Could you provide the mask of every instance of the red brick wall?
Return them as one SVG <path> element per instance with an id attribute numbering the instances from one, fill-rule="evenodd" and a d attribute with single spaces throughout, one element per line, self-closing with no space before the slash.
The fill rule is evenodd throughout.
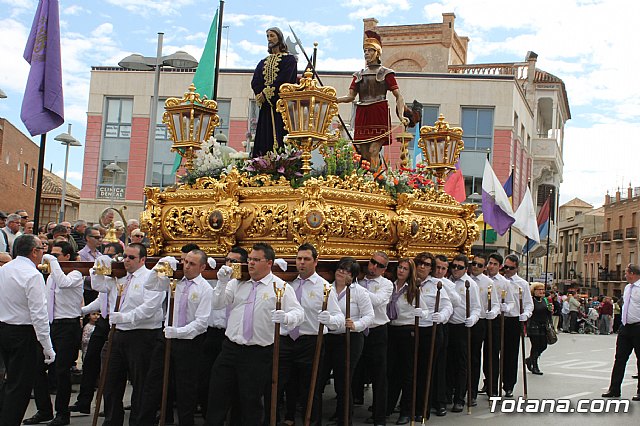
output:
<path id="1" fill-rule="evenodd" d="M 82 198 L 96 198 L 96 189 L 99 176 L 99 165 L 101 141 L 102 129 L 102 115 L 88 115 L 85 142 L 83 170 L 81 193 Z"/>
<path id="2" fill-rule="evenodd" d="M 132 117 L 132 126 L 130 148 L 127 172 L 127 181 L 125 195 L 125 200 L 142 201 L 144 196 L 145 177 L 149 128 L 149 117 Z"/>
<path id="3" fill-rule="evenodd" d="M 229 127 L 228 142 L 228 146 L 232 147 L 238 151 L 244 151 L 244 147 L 242 146 L 242 142 L 246 140 L 247 124 L 247 120 L 230 120 Z"/>
<path id="4" fill-rule="evenodd" d="M 9 213 L 13 213 L 19 209 L 25 209 L 32 218 L 35 204 L 35 190 L 37 175 L 36 170 L 38 166 L 39 148 L 34 142 L 5 119 L 0 119 L 0 154 L 0 181 L 2 185 L 2 192 L 4 196 L 0 198 L 0 210 Z M 27 184 L 23 185 L 23 175 L 25 164 L 28 164 Z M 34 170 L 33 188 L 31 188 L 29 179 L 31 170 Z M 18 163 L 21 168 L 18 170 Z"/>

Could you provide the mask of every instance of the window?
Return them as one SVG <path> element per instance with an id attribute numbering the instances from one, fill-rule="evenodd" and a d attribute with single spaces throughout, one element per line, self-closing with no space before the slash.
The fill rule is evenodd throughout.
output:
<path id="1" fill-rule="evenodd" d="M 215 129 L 214 134 L 221 132 L 227 136 L 227 139 L 229 135 L 230 119 L 230 109 L 231 99 L 222 99 L 217 101 L 218 109 L 218 113 L 220 120 L 220 125 Z"/>
<path id="2" fill-rule="evenodd" d="M 108 186 L 112 185 L 113 178 L 112 173 L 104 168 L 115 161 L 125 173 L 117 173 L 116 185 L 125 185 L 126 181 L 130 144 L 133 100 L 129 98 L 106 98 L 105 125 L 103 137 L 101 160 L 101 171 L 99 184 Z"/>
<path id="3" fill-rule="evenodd" d="M 30 172 L 29 183 L 30 188 L 32 188 L 32 190 L 35 186 L 35 168 L 31 168 Z"/>
<path id="4" fill-rule="evenodd" d="M 28 183 L 28 180 L 29 166 L 27 163 L 24 163 L 23 166 L 23 173 L 22 182 L 25 187 Z M 19 163 L 18 164 L 19 166 Z"/>
<path id="5" fill-rule="evenodd" d="M 415 127 L 422 126 L 433 126 L 437 122 L 439 114 L 439 105 L 423 105 L 422 112 L 422 116 L 421 123 Z M 417 145 L 417 139 L 414 138 L 414 142 L 409 145 L 409 155 L 415 165 L 418 155 L 422 160 L 421 149 Z"/>
<path id="6" fill-rule="evenodd" d="M 162 188 L 175 183 L 175 174 L 170 179 L 167 175 L 171 174 L 175 162 L 178 154 L 170 150 L 173 143 L 170 137 L 167 124 L 162 123 L 162 119 L 164 108 L 165 99 L 159 99 L 157 109 L 155 133 L 155 141 L 153 153 L 152 185 Z"/>
<path id="7" fill-rule="evenodd" d="M 494 112 L 492 108 L 474 108 L 462 107 L 462 125 L 464 137 L 463 138 L 465 145 L 465 150 L 486 150 L 492 148 L 493 136 L 493 114 Z"/>
<path id="8" fill-rule="evenodd" d="M 153 167 L 153 180 L 152 185 L 163 188 L 171 185 L 175 184 L 176 177 L 173 171 L 174 164 L 172 163 L 169 164 L 157 163 L 154 162 Z M 174 153 L 172 154 L 179 155 Z"/>
<path id="9" fill-rule="evenodd" d="M 482 194 L 482 177 L 466 176 L 466 174 L 464 178 L 465 186 L 466 195 L 470 195 L 474 193 Z"/>

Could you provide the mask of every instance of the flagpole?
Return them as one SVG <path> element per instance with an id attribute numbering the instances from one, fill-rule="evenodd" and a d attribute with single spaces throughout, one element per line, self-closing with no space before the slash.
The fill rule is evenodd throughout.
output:
<path id="1" fill-rule="evenodd" d="M 545 292 L 547 289 L 548 272 L 549 262 L 550 241 L 551 229 L 551 198 L 553 193 L 553 189 L 550 189 L 549 194 L 549 222 L 547 234 L 546 252 L 545 267 Z"/>
<path id="2" fill-rule="evenodd" d="M 511 194 L 511 205 L 513 209 L 513 177 L 515 166 L 515 164 L 511 164 L 511 172 L 509 177 L 511 184 L 510 192 Z M 512 253 L 511 252 L 512 236 L 512 226 L 509 226 L 508 237 L 508 254 Z"/>
<path id="3" fill-rule="evenodd" d="M 38 170 L 36 188 L 34 211 L 34 227 L 33 225 L 34 232 L 37 235 L 39 225 L 40 215 L 41 195 L 42 191 L 43 173 L 43 167 L 45 156 L 46 137 L 46 133 L 39 135 L 41 136 L 40 143 L 38 165 Z"/>
<path id="4" fill-rule="evenodd" d="M 216 58 L 214 76 L 214 84 L 212 98 L 217 101 L 217 94 L 219 75 L 220 54 L 221 46 L 222 25 L 224 5 L 224 1 L 220 0 L 219 4 L 218 23 L 217 37 Z"/>
<path id="5" fill-rule="evenodd" d="M 482 245 L 483 254 L 485 254 L 486 246 L 486 234 L 487 228 L 486 221 L 485 223 L 483 218 L 483 247 Z"/>
<path id="6" fill-rule="evenodd" d="M 530 253 L 529 246 L 530 239 L 527 235 L 526 239 L 526 243 L 525 248 L 527 248 L 526 257 L 526 281 L 529 282 L 529 251 Z"/>

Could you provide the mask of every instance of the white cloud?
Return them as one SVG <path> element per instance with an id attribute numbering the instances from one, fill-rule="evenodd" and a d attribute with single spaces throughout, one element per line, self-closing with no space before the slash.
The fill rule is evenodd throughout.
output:
<path id="1" fill-rule="evenodd" d="M 368 0 L 347 0 L 342 2 L 342 6 L 348 9 L 355 9 L 355 11 L 349 13 L 348 17 L 354 20 L 373 17 L 377 18 L 381 17 L 385 17 L 396 11 L 400 10 L 404 11 L 409 10 L 411 6 L 408 0 L 379 0 L 375 2 Z"/>
<path id="2" fill-rule="evenodd" d="M 62 8 L 61 10 L 61 14 L 64 15 L 78 15 L 88 13 L 90 15 L 91 11 L 86 9 L 83 7 L 79 5 L 70 5 L 70 6 Z"/>
<path id="3" fill-rule="evenodd" d="M 105 0 L 109 3 L 115 6 L 121 7 L 130 12 L 141 15 L 145 17 L 150 16 L 155 13 L 160 15 L 169 16 L 176 14 L 183 8 L 192 4 L 193 4 L 194 0 Z"/>
<path id="4" fill-rule="evenodd" d="M 19 22 L 9 18 L 0 20 L 0 52 L 2 52 L 4 58 L 0 63 L 0 86 L 5 90 L 24 91 L 29 70 L 29 65 L 22 57 L 28 34 L 30 29 Z"/>
<path id="5" fill-rule="evenodd" d="M 267 51 L 266 44 L 261 44 L 253 43 L 247 40 L 241 40 L 235 44 L 242 49 L 252 54 L 264 54 L 266 57 Z"/>

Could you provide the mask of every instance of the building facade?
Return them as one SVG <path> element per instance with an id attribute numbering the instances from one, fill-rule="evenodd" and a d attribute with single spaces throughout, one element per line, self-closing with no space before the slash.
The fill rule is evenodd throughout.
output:
<path id="1" fill-rule="evenodd" d="M 570 118 L 566 92 L 561 80 L 536 68 L 537 55 L 530 51 L 522 63 L 466 65 L 468 38 L 456 35 L 454 14 L 443 14 L 443 23 L 400 26 L 379 26 L 375 19 L 364 20 L 364 29 L 373 29 L 381 35 L 383 45 L 382 64 L 395 69 L 401 92 L 409 105 L 414 99 L 423 104 L 423 125 L 432 125 L 441 113 L 452 126 L 463 127 L 465 146 L 461 159 L 467 195 L 480 194 L 484 160 L 488 155 L 500 180 L 506 181 L 513 167 L 514 179 L 513 198 L 516 209 L 530 180 L 534 200 L 541 206 L 545 198 L 538 195 L 552 187 L 557 195 L 562 176 L 562 148 L 565 122 Z M 171 143 L 159 112 L 152 127 L 150 115 L 153 93 L 153 72 L 127 70 L 117 67 L 93 67 L 91 76 L 80 217 L 87 218 L 95 217 L 113 201 L 119 205 L 127 205 L 129 214 L 136 215 L 142 210 L 149 131 L 156 132 L 153 153 L 153 186 L 166 186 L 176 182 L 172 171 L 175 155 L 169 152 Z M 253 136 L 257 114 L 254 97 L 249 85 L 254 71 L 225 69 L 220 72 L 217 102 L 222 125 L 215 131 L 224 133 L 230 146 L 243 151 Z M 164 100 L 171 96 L 181 98 L 193 77 L 193 70 L 162 69 L 159 88 L 159 111 L 163 112 Z M 324 85 L 335 87 L 339 96 L 347 93 L 353 72 L 318 71 Z M 389 164 L 395 167 L 399 161 L 400 145 L 396 142 L 384 150 Z M 352 105 L 340 104 L 340 115 L 349 124 L 354 109 Z M 506 238 L 502 237 L 487 245 L 487 250 L 506 249 Z M 515 231 L 512 248 L 519 252 L 526 239 Z M 115 175 L 106 170 L 106 166 L 115 162 L 124 171 Z M 413 159 L 418 153 L 411 143 L 410 153 Z"/>

